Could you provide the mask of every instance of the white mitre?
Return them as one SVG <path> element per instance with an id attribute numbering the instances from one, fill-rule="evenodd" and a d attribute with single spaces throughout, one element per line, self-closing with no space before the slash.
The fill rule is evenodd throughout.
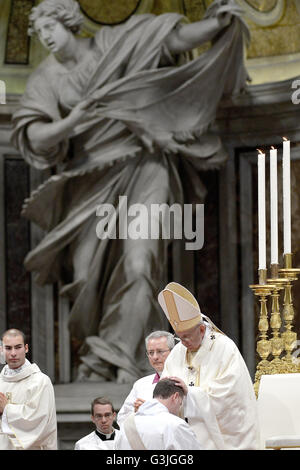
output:
<path id="1" fill-rule="evenodd" d="M 206 315 L 202 314 L 198 303 L 194 296 L 183 286 L 175 282 L 171 282 L 158 294 L 158 301 L 172 327 L 177 332 L 182 332 L 191 329 L 205 320 L 208 322 L 210 327 L 218 332 L 222 333 Z"/>

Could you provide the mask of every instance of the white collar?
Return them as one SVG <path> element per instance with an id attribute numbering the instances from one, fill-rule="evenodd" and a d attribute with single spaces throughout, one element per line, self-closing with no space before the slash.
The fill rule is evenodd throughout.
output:
<path id="1" fill-rule="evenodd" d="M 114 427 L 112 433 L 108 434 L 106 434 L 101 431 L 97 428 L 96 427 L 97 431 L 97 432 L 106 437 L 106 439 L 111 439 L 109 438 L 113 435 L 111 434 L 114 434 L 115 430 Z"/>
<path id="2" fill-rule="evenodd" d="M 18 374 L 24 370 L 27 367 L 32 364 L 26 359 L 23 365 L 16 369 L 11 369 L 7 364 L 3 369 L 3 375 L 8 376 L 14 376 Z"/>

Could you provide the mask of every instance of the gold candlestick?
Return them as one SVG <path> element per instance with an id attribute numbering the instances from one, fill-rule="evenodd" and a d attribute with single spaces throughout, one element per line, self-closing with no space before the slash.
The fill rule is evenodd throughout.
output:
<path id="1" fill-rule="evenodd" d="M 271 342 L 267 338 L 267 334 L 269 327 L 268 318 L 268 314 L 266 302 L 267 302 L 267 298 L 271 293 L 275 286 L 271 284 L 256 284 L 254 285 L 250 285 L 250 287 L 254 292 L 255 295 L 259 297 L 260 307 L 260 311 L 258 329 L 259 329 L 260 337 L 259 341 L 257 343 L 257 352 L 261 359 L 258 364 L 255 375 L 255 380 L 254 389 L 257 396 L 261 376 L 270 373 L 270 362 L 267 360 L 270 354 L 272 349 Z"/>
<path id="2" fill-rule="evenodd" d="M 280 316 L 279 298 L 280 292 L 289 281 L 286 279 L 276 277 L 267 280 L 268 283 L 274 286 L 271 293 L 272 300 L 272 304 L 270 321 L 270 325 L 272 333 L 271 344 L 271 348 L 273 359 L 270 363 L 270 373 L 274 374 L 283 373 L 283 364 L 280 356 L 284 349 L 284 340 L 281 336 L 280 332 L 282 324 L 281 315 Z M 274 271 L 274 275 L 278 274 L 278 269 Z"/>
<path id="3" fill-rule="evenodd" d="M 283 363 L 283 369 L 284 373 L 298 373 L 298 366 L 293 360 L 292 353 L 296 346 L 297 338 L 297 333 L 293 331 L 293 323 L 295 315 L 294 310 L 292 296 L 292 282 L 297 280 L 300 269 L 296 268 L 292 268 L 292 254 L 284 254 L 284 263 L 285 267 L 279 270 L 280 274 L 288 281 L 285 283 L 283 317 L 285 330 L 282 335 L 284 341 L 285 355 L 282 361 Z"/>
<path id="4" fill-rule="evenodd" d="M 265 269 L 259 269 L 258 272 L 259 281 L 259 285 L 265 285 L 267 281 L 267 270 Z M 251 285 L 250 287 L 252 288 Z"/>

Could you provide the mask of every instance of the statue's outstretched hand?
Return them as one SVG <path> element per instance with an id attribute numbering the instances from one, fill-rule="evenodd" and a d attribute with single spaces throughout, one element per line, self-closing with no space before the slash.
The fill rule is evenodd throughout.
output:
<path id="1" fill-rule="evenodd" d="M 222 29 L 230 25 L 232 19 L 232 15 L 229 13 L 224 13 L 217 16 L 217 17 L 219 24 L 220 28 L 222 28 Z"/>

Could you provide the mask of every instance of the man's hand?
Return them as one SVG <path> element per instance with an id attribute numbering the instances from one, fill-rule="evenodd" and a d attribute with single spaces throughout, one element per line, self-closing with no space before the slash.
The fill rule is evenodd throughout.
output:
<path id="1" fill-rule="evenodd" d="M 0 414 L 1 416 L 3 412 L 6 405 L 7 405 L 8 401 L 5 395 L 1 392 L 0 393 Z"/>
<path id="2" fill-rule="evenodd" d="M 188 391 L 188 389 L 184 381 L 181 379 L 177 377 L 173 376 L 169 377 L 168 378 L 174 381 L 176 385 L 182 388 L 185 396 L 187 395 Z"/>
<path id="3" fill-rule="evenodd" d="M 140 398 L 137 398 L 134 403 L 134 412 L 137 412 L 139 408 L 139 407 L 146 401 Z"/>

